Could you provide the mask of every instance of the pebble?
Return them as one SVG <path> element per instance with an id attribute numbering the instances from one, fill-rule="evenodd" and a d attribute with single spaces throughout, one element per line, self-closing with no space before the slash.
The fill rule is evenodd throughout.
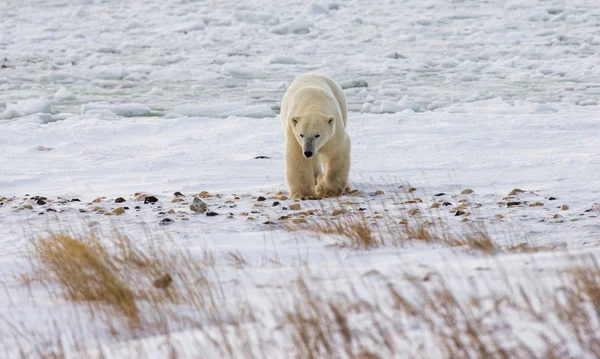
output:
<path id="1" fill-rule="evenodd" d="M 165 218 L 163 219 L 158 223 L 161 225 L 169 225 L 174 221 L 169 218 Z"/>
<path id="2" fill-rule="evenodd" d="M 208 211 L 206 214 L 206 216 L 213 217 L 211 216 L 216 216 L 219 214 L 217 213 L 212 211 Z"/>
<path id="3" fill-rule="evenodd" d="M 298 203 L 293 204 L 289 205 L 289 209 L 292 210 L 299 210 L 301 209 L 301 205 Z"/>
<path id="4" fill-rule="evenodd" d="M 120 197 L 119 197 L 115 199 L 115 203 L 122 203 L 127 201 L 124 198 Z"/>
<path id="5" fill-rule="evenodd" d="M 471 189 L 466 189 L 462 191 L 461 194 L 465 195 L 467 194 L 471 194 L 475 192 Z"/>
<path id="6" fill-rule="evenodd" d="M 207 209 L 207 205 L 198 197 L 194 197 L 193 201 L 189 208 L 193 211 L 197 213 L 204 213 Z"/>
<path id="7" fill-rule="evenodd" d="M 153 204 L 157 202 L 158 202 L 158 198 L 157 198 L 154 196 L 146 196 L 144 200 L 144 204 Z"/>
<path id="8" fill-rule="evenodd" d="M 508 195 L 508 196 L 512 196 L 516 195 L 520 193 L 524 193 L 524 191 L 518 188 L 516 188 L 512 190 Z"/>

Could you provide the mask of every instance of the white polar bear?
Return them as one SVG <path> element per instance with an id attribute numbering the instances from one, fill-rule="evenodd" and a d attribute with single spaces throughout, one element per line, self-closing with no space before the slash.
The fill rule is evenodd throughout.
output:
<path id="1" fill-rule="evenodd" d="M 325 74 L 308 73 L 297 77 L 285 93 L 281 107 L 281 119 L 286 138 L 286 150 L 285 154 L 286 172 L 286 179 L 291 199 L 314 199 L 318 197 L 340 196 L 348 188 L 348 180 L 350 164 L 351 141 L 346 131 L 347 117 L 347 108 L 345 95 L 339 84 Z"/>

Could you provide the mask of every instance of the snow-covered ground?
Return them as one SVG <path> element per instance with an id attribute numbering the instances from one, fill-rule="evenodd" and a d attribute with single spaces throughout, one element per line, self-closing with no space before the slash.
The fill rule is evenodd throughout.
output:
<path id="1" fill-rule="evenodd" d="M 299 272 L 314 280 L 311 284 L 324 296 L 347 290 L 350 282 L 365 299 L 388 283 L 414 293 L 406 277 L 435 278 L 423 285 L 444 284 L 460 297 L 513 294 L 510 283 L 534 290 L 532 282 L 550 292 L 561 285 L 560 274 L 574 265 L 572 255 L 600 256 L 600 145 L 600 66 L 599 7 L 592 1 L 442 1 L 438 0 L 313 2 L 285 1 L 127 1 L 7 0 L 0 7 L 0 285 L 0 351 L 11 357 L 39 357 L 42 343 L 60 338 L 67 354 L 101 346 L 114 357 L 128 357 L 142 346 L 157 358 L 167 356 L 166 339 L 176 343 L 181 355 L 216 357 L 205 345 L 196 346 L 200 333 L 193 328 L 173 326 L 167 339 L 151 329 L 135 340 L 126 335 L 110 335 L 110 329 L 90 318 L 85 306 L 74 305 L 40 284 L 25 288 L 19 274 L 29 271 L 28 242 L 50 229 L 118 231 L 143 244 L 170 240 L 193 253 L 214 253 L 216 263 L 208 278 L 220 287 L 228 307 L 254 307 L 256 318 L 243 323 L 257 336 L 251 345 L 283 343 L 257 352 L 278 359 L 291 344 L 271 314 L 294 286 Z M 361 192 L 337 201 L 303 201 L 299 210 L 289 209 L 295 202 L 286 199 L 283 154 L 284 137 L 277 117 L 281 97 L 295 76 L 308 71 L 325 72 L 344 85 L 350 108 L 348 131 L 352 139 L 352 185 Z M 492 257 L 472 248 L 411 240 L 366 250 L 339 247 L 339 236 L 285 231 L 284 223 L 323 223 L 331 218 L 331 206 L 347 208 L 346 217 L 364 215 L 372 222 L 408 219 L 419 224 L 441 217 L 448 229 L 461 234 L 470 223 L 483 224 L 496 246 Z M 542 358 L 547 343 L 530 332 L 537 319 L 512 313 L 505 327 Z M 416 345 L 405 352 L 417 356 L 419 344 L 435 349 L 421 325 L 412 323 L 398 324 Z M 202 199 L 216 216 L 195 213 L 189 209 L 193 197 L 204 190 L 211 194 Z M 585 357 L 574 339 L 566 335 L 561 354 Z M 523 244 L 540 249 L 540 253 L 515 253 L 514 247 Z M 221 330 L 209 320 L 201 333 Z M 358 330 L 370 330 L 358 317 L 352 319 Z M 157 197 L 156 204 L 144 204 L 144 195 Z M 128 207 L 123 214 L 110 216 L 117 207 Z M 232 253 L 245 259 L 244 264 L 232 260 Z M 439 346 L 431 357 L 445 356 Z M 525 191 L 508 196 L 515 187 Z"/>

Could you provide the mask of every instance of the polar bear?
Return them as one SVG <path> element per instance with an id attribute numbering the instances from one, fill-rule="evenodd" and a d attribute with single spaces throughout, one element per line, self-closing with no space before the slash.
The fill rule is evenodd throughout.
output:
<path id="1" fill-rule="evenodd" d="M 346 131 L 347 117 L 347 108 L 345 95 L 339 84 L 325 74 L 307 73 L 296 78 L 285 93 L 281 106 L 281 119 L 286 141 L 285 160 L 286 180 L 292 199 L 315 199 L 319 197 L 327 197 L 338 196 L 348 189 L 348 180 L 350 164 L 351 141 Z"/>

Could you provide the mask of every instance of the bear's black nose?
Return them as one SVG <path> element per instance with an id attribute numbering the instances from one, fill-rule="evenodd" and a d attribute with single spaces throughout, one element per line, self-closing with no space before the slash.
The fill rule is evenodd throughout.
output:
<path id="1" fill-rule="evenodd" d="M 304 154 L 305 157 L 307 158 L 311 158 L 313 156 L 313 152 L 309 151 L 305 151 Z"/>

